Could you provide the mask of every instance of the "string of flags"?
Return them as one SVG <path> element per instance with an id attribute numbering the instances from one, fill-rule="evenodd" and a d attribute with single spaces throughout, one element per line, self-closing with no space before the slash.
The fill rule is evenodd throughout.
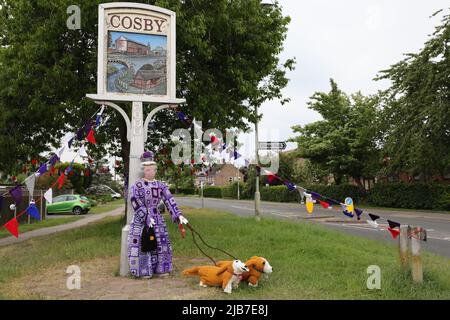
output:
<path id="1" fill-rule="evenodd" d="M 2 206 L 4 196 L 9 193 L 15 202 L 16 206 L 20 205 L 23 201 L 22 187 L 25 185 L 30 195 L 29 204 L 26 209 L 20 212 L 13 218 L 0 227 L 0 229 L 5 228 L 14 236 L 18 239 L 19 233 L 19 229 L 18 218 L 23 215 L 27 214 L 37 220 L 42 220 L 36 205 L 41 201 L 41 198 L 33 199 L 34 190 L 36 178 L 44 174 L 49 171 L 55 173 L 54 167 L 61 157 L 66 148 L 71 149 L 73 142 L 75 138 L 82 143 L 82 144 L 67 169 L 60 173 L 58 178 L 43 195 L 45 199 L 49 204 L 53 203 L 53 188 L 58 184 L 58 189 L 62 188 L 65 181 L 66 175 L 72 174 L 73 164 L 77 156 L 88 157 L 85 144 L 88 142 L 95 145 L 97 143 L 94 136 L 94 131 L 101 126 L 104 107 L 103 105 L 99 112 L 95 112 L 96 119 L 94 128 L 92 121 L 93 115 L 84 123 L 86 124 L 75 133 L 69 134 L 67 145 L 60 147 L 50 158 L 47 162 L 40 164 L 38 170 L 26 178 L 22 184 L 18 184 L 7 192 L 0 195 L 0 209 Z M 37 159 L 31 159 L 32 167 L 36 167 L 38 163 Z M 86 138 L 83 137 L 86 133 Z"/>
<path id="2" fill-rule="evenodd" d="M 308 214 L 312 214 L 314 209 L 314 204 L 319 203 L 323 208 L 331 210 L 336 207 L 340 208 L 345 216 L 352 219 L 356 216 L 357 220 L 361 220 L 361 216 L 367 213 L 363 210 L 355 207 L 352 198 L 348 197 L 344 200 L 344 203 L 322 195 L 316 192 L 306 189 L 278 176 L 271 172 L 256 165 L 257 175 L 260 175 L 262 169 L 267 173 L 267 177 L 269 184 L 276 180 L 280 181 L 287 187 L 289 191 L 298 191 L 301 197 L 301 204 L 305 204 Z M 400 223 L 379 216 L 371 213 L 366 214 L 370 217 L 366 221 L 369 225 L 376 229 L 381 229 L 386 228 L 395 240 L 400 234 Z M 235 149 L 229 150 L 227 144 L 221 144 L 222 154 L 227 153 L 236 160 L 237 159 L 242 156 Z M 176 109 L 178 118 L 186 125 L 190 127 L 193 122 L 196 125 L 195 121 L 190 120 L 185 114 L 178 109 Z M 215 135 L 211 135 L 211 142 L 213 145 L 217 145 L 221 142 Z M 380 219 L 387 221 L 388 226 L 381 225 L 376 222 Z M 247 159 L 244 159 L 246 167 L 251 162 Z M 420 240 L 426 241 L 426 236 L 420 238 Z M 411 232 L 411 236 L 418 236 Z"/>

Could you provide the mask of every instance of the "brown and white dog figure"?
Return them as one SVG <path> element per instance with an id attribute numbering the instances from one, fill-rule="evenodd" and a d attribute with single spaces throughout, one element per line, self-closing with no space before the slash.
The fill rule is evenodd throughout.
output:
<path id="1" fill-rule="evenodd" d="M 200 280 L 199 285 L 203 287 L 214 286 L 222 286 L 225 293 L 231 293 L 233 287 L 236 288 L 239 283 L 241 277 L 244 272 L 248 272 L 249 268 L 240 260 L 236 260 L 232 261 L 225 261 L 219 266 L 201 266 L 193 267 L 182 272 L 183 275 L 196 275 L 200 276 Z"/>
<path id="2" fill-rule="evenodd" d="M 257 256 L 253 256 L 247 261 L 245 265 L 249 268 L 249 272 L 244 272 L 241 277 L 241 281 L 245 281 L 249 283 L 247 284 L 252 287 L 257 287 L 260 278 L 262 274 L 269 274 L 273 272 L 273 269 L 269 262 L 265 258 Z M 220 267 L 230 263 L 230 261 L 221 261 L 217 263 Z"/>

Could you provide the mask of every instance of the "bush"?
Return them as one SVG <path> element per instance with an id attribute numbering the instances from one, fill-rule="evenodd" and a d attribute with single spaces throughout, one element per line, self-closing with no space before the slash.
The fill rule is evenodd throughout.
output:
<path id="1" fill-rule="evenodd" d="M 113 200 L 111 195 L 89 195 L 89 200 L 91 200 L 95 201 L 95 205 L 97 205 L 97 203 L 104 203 L 111 202 Z"/>
<path id="2" fill-rule="evenodd" d="M 205 197 L 222 198 L 222 189 L 224 188 L 217 186 L 208 186 L 203 188 L 203 196 Z"/>
<path id="3" fill-rule="evenodd" d="M 370 190 L 368 199 L 369 203 L 379 206 L 398 208 L 425 209 L 450 209 L 450 186 L 434 183 L 430 184 L 420 183 L 409 184 L 401 183 L 378 183 Z"/>
<path id="4" fill-rule="evenodd" d="M 340 185 L 309 185 L 304 187 L 311 191 L 316 192 L 326 197 L 342 202 L 344 202 L 345 198 L 349 197 L 353 200 L 355 204 L 359 203 L 364 202 L 367 196 L 366 191 L 358 186 L 347 184 Z"/>
<path id="5" fill-rule="evenodd" d="M 175 187 L 170 187 L 169 189 L 172 194 L 180 194 L 191 195 L 196 193 L 196 189 L 193 187 L 184 187 L 186 188 L 179 187 L 178 189 L 178 193 L 177 190 L 176 191 Z"/>
<path id="6" fill-rule="evenodd" d="M 227 198 L 237 199 L 237 193 L 238 183 L 236 182 L 224 187 L 222 187 L 222 197 Z M 240 183 L 239 186 L 240 190 L 240 199 L 247 199 L 249 198 L 247 194 L 244 193 L 244 183 Z"/>

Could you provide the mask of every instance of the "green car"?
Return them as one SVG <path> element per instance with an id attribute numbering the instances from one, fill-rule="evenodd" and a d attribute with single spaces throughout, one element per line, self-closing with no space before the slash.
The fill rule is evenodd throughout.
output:
<path id="1" fill-rule="evenodd" d="M 61 195 L 54 198 L 52 204 L 47 204 L 47 214 L 62 213 L 68 213 L 70 212 L 76 215 L 85 214 L 89 211 L 91 207 L 91 203 L 86 197 L 78 195 L 69 194 L 67 195 Z"/>

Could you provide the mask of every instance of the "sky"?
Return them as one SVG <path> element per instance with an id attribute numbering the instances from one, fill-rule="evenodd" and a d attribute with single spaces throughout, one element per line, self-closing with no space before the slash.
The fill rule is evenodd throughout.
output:
<path id="1" fill-rule="evenodd" d="M 307 103 L 315 91 L 329 92 L 330 88 L 329 79 L 333 78 L 341 89 L 348 94 L 360 91 L 364 94 L 374 94 L 379 90 L 389 87 L 389 81 L 373 81 L 378 72 L 402 60 L 404 53 L 419 51 L 441 19 L 442 14 L 432 18 L 429 17 L 437 10 L 450 7 L 449 1 L 434 0 L 430 1 L 402 0 L 389 1 L 385 0 L 362 1 L 352 0 L 319 0 L 311 1 L 279 0 L 284 14 L 290 16 L 291 20 L 283 52 L 280 56 L 280 61 L 295 57 L 297 61 L 295 70 L 286 75 L 291 80 L 283 92 L 285 96 L 291 98 L 291 102 L 283 106 L 277 101 L 266 102 L 260 110 L 264 117 L 259 124 L 259 141 L 284 141 L 294 136 L 291 126 L 303 125 L 320 120 L 321 116 L 314 111 L 307 108 Z M 240 135 L 240 142 L 247 146 L 245 151 L 254 154 L 254 133 Z M 288 143 L 287 150 L 296 148 L 296 143 Z"/>
<path id="2" fill-rule="evenodd" d="M 291 126 L 304 125 L 321 119 L 319 114 L 307 108 L 307 103 L 315 91 L 329 92 L 330 88 L 329 79 L 334 78 L 341 90 L 349 94 L 359 91 L 366 95 L 372 94 L 389 86 L 389 81 L 373 81 L 379 71 L 385 69 L 403 59 L 405 53 L 418 52 L 434 30 L 435 26 L 439 25 L 442 14 L 432 18 L 429 17 L 437 10 L 450 7 L 448 1 L 438 0 L 425 1 L 417 0 L 364 0 L 317 0 L 313 1 L 279 0 L 285 15 L 289 15 L 291 19 L 283 51 L 280 56 L 280 61 L 295 57 L 297 62 L 295 71 L 288 72 L 289 83 L 283 91 L 284 96 L 292 100 L 283 106 L 277 101 L 270 101 L 263 104 L 259 111 L 264 115 L 259 125 L 259 141 L 284 141 L 294 136 Z M 240 134 L 239 141 L 244 144 L 241 153 L 247 158 L 253 157 L 255 141 L 254 133 Z M 287 150 L 295 148 L 296 143 L 288 143 Z M 68 155 L 66 160 L 63 155 L 63 161 L 70 161 L 73 156 Z"/>

